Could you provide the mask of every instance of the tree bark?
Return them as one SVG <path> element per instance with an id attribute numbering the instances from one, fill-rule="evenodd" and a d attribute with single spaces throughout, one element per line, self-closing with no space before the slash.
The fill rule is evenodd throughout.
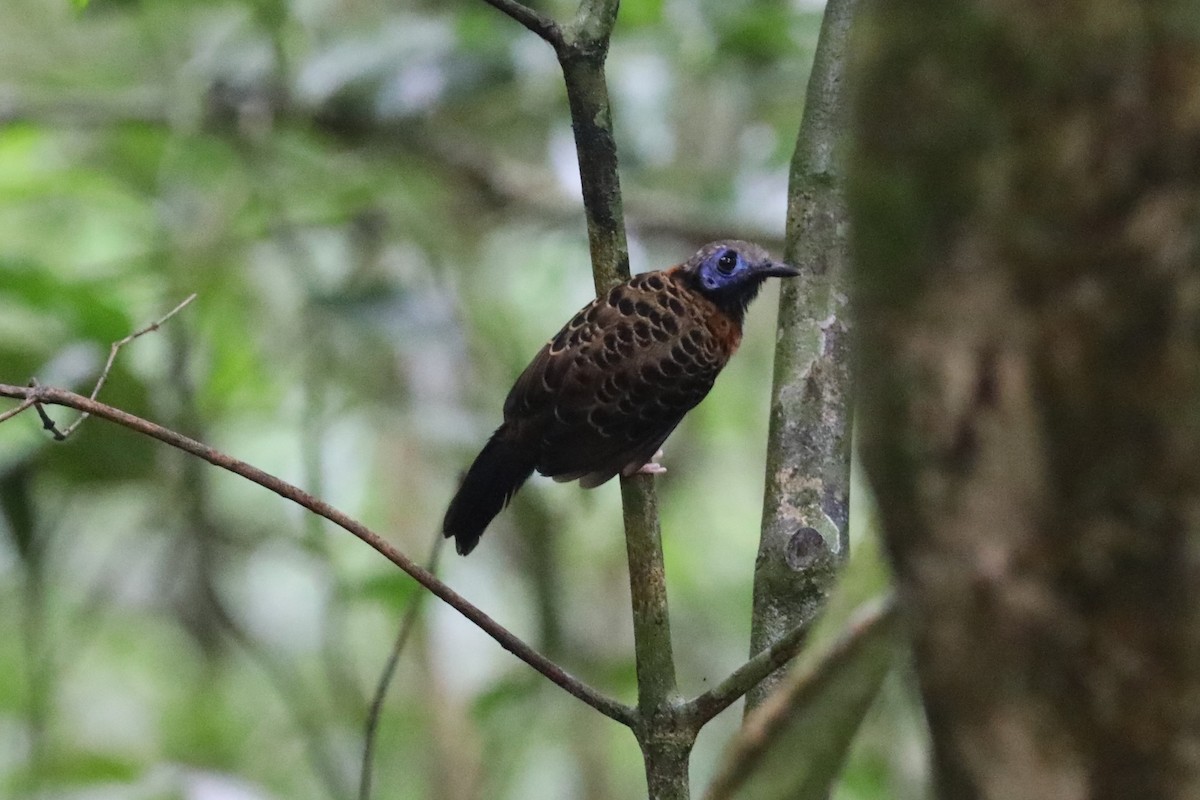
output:
<path id="1" fill-rule="evenodd" d="M 783 282 L 780 299 L 762 525 L 755 570 L 750 655 L 759 654 L 798 626 L 809 625 L 819 613 L 836 576 L 836 567 L 849 553 L 850 427 L 846 260 L 848 229 L 841 148 L 846 130 L 845 53 L 856 0 L 828 0 L 805 98 L 805 108 L 790 169 L 786 260 L 804 270 L 801 279 Z M 779 669 L 747 694 L 746 713 L 756 708 L 784 676 Z"/>
<path id="2" fill-rule="evenodd" d="M 1200 231 L 1200 19 L 1191 4 L 1164 2 L 893 4 L 868 0 L 856 36 L 855 146 L 849 188 L 856 262 L 861 451 L 879 503 L 902 606 L 912 633 L 943 798 L 975 798 L 1195 798 L 1200 794 Z"/>

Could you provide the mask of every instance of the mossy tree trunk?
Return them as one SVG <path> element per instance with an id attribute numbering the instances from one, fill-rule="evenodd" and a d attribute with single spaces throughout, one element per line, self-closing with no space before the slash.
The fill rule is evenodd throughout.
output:
<path id="1" fill-rule="evenodd" d="M 1099 0 L 1089 3 L 888 3 L 866 0 L 857 36 L 855 146 L 849 191 L 856 263 L 861 451 L 879 500 L 935 746 L 940 795 L 946 798 L 1200 798 L 1200 143 L 1200 14 L 1191 3 Z"/>
<path id="2" fill-rule="evenodd" d="M 843 147 L 846 129 L 845 52 L 857 0 L 828 0 L 804 102 L 804 111 L 790 168 L 785 260 L 805 271 L 797 280 L 783 282 L 780 297 L 762 525 L 756 560 L 750 654 L 760 653 L 798 626 L 809 625 L 817 617 L 836 578 L 837 567 L 849 554 L 850 428 L 848 329 L 846 273 L 848 224 L 844 193 Z M 746 712 L 756 709 L 781 680 L 784 672 L 779 669 L 747 694 Z"/>

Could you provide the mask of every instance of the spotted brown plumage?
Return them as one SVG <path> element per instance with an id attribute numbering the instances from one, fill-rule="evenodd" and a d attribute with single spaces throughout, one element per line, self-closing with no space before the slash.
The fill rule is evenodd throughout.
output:
<path id="1" fill-rule="evenodd" d="M 445 516 L 443 534 L 455 537 L 459 554 L 472 551 L 489 522 L 504 507 L 534 469 L 559 481 L 579 480 L 582 487 L 593 488 L 620 474 L 630 476 L 648 463 L 685 414 L 706 396 L 717 376 L 740 344 L 744 312 L 766 278 L 794 276 L 798 271 L 772 260 L 764 249 L 752 243 L 731 240 L 709 243 L 683 264 L 665 270 L 637 275 L 583 307 L 539 352 L 513 385 L 504 404 L 504 420 L 472 464 Z"/>

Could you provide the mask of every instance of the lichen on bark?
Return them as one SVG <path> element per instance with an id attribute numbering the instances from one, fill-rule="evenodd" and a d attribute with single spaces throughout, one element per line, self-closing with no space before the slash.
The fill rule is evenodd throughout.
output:
<path id="1" fill-rule="evenodd" d="M 846 273 L 847 223 L 839 149 L 844 135 L 846 120 L 842 72 L 855 0 L 831 0 L 827 5 L 790 172 L 786 259 L 805 273 L 781 288 L 761 536 L 756 560 L 750 653 L 757 654 L 798 626 L 810 624 L 821 610 L 836 573 L 836 566 L 849 554 L 848 519 L 850 476 L 850 436 L 848 328 Z M 758 705 L 779 682 L 778 671 L 747 694 L 747 712 Z"/>

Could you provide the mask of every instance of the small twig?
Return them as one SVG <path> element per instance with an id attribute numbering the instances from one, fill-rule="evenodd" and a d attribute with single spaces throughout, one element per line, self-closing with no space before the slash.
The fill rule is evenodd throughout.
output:
<path id="1" fill-rule="evenodd" d="M 777 640 L 769 647 L 744 663 L 718 685 L 688 702 L 685 713 L 691 714 L 697 729 L 734 703 L 764 678 L 789 661 L 801 650 L 814 619 L 809 619 L 801 622 Z"/>
<path id="2" fill-rule="evenodd" d="M 897 620 L 897 608 L 894 597 L 890 594 L 863 604 L 853 616 L 839 637 L 817 662 L 807 666 L 803 672 L 786 677 L 777 690 L 749 715 L 736 737 L 728 744 L 723 762 L 704 796 L 706 800 L 724 800 L 732 797 L 754 768 L 779 731 L 798 709 L 802 709 L 827 686 L 829 680 L 843 670 L 854 658 Z"/>
<path id="3" fill-rule="evenodd" d="M 67 437 L 57 427 L 55 422 L 48 414 L 40 403 L 35 403 L 34 406 L 42 422 L 44 429 L 50 432 L 57 441 L 63 441 Z"/>
<path id="4" fill-rule="evenodd" d="M 0 396 L 23 400 L 31 399 L 37 404 L 61 405 L 105 419 L 161 441 L 253 482 L 327 519 L 362 540 L 497 641 L 500 645 L 569 693 L 617 722 L 632 727 L 637 721 L 636 710 L 598 692 L 528 645 L 435 576 L 398 550 L 381 536 L 347 515 L 286 481 L 177 432 L 105 404 L 63 389 L 43 386 L 29 387 L 0 384 Z"/>
<path id="5" fill-rule="evenodd" d="M 564 39 L 560 26 L 553 20 L 543 15 L 531 8 L 513 0 L 483 0 L 487 3 L 518 22 L 547 42 L 557 50 L 563 45 Z"/>
<path id="6" fill-rule="evenodd" d="M 111 344 L 109 356 L 101 373 L 90 395 L 90 399 L 95 400 L 108 378 L 118 353 L 123 346 L 148 333 L 156 331 L 170 319 L 197 298 L 197 293 L 192 293 L 171 310 L 155 321 Z M 56 440 L 66 440 L 74 431 L 90 414 L 84 412 L 65 431 L 59 432 L 54 426 L 53 422 L 43 413 L 43 423 L 55 436 Z"/>
<path id="7" fill-rule="evenodd" d="M 62 432 L 58 429 L 54 420 L 50 417 L 41 404 L 35 399 L 33 399 L 33 406 L 41 421 L 43 428 L 52 434 L 56 441 L 61 441 L 66 438 Z M 28 387 L 35 390 L 40 389 L 40 384 L 36 378 L 31 378 L 28 383 Z"/>
<path id="8" fill-rule="evenodd" d="M 358 796 L 359 800 L 370 799 L 375 746 L 379 722 L 384 702 L 403 651 L 415 627 L 425 593 L 419 593 L 410 599 L 387 660 L 381 674 L 369 709 L 364 732 L 364 747 Z M 446 538 L 437 530 L 434 535 L 434 541 L 426 568 L 431 573 L 435 573 Z"/>
<path id="9" fill-rule="evenodd" d="M 36 404 L 32 399 L 26 399 L 16 407 L 0 414 L 0 423 L 16 416 Z"/>

